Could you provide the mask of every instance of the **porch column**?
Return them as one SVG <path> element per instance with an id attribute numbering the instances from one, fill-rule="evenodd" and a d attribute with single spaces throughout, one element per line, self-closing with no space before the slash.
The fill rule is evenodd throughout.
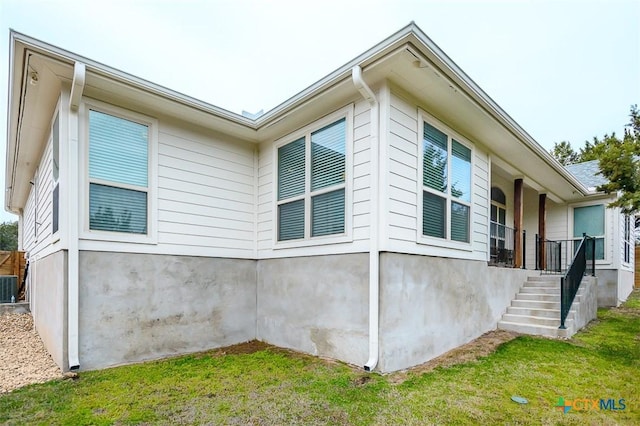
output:
<path id="1" fill-rule="evenodd" d="M 538 257 L 538 263 L 537 268 L 544 271 L 546 264 L 546 252 L 545 254 L 546 246 L 544 242 L 546 239 L 546 194 L 542 193 L 544 194 L 539 194 L 539 204 L 538 221 L 538 225 L 539 245 L 537 249 Z"/>
<path id="2" fill-rule="evenodd" d="M 523 179 L 514 179 L 514 227 L 515 231 L 514 246 L 514 268 L 518 268 L 522 267 L 522 249 L 523 213 Z"/>

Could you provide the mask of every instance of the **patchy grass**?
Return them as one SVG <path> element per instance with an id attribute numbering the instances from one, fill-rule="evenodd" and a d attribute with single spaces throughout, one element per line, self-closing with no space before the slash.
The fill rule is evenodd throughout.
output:
<path id="1" fill-rule="evenodd" d="M 569 342 L 522 336 L 500 345 L 494 353 L 460 364 L 437 367 L 431 371 L 417 370 L 384 376 L 364 373 L 346 365 L 330 362 L 257 343 L 154 362 L 84 373 L 76 380 L 55 381 L 26 387 L 0 397 L 0 424 L 259 424 L 264 425 L 297 424 L 539 424 L 640 424 L 640 294 L 637 290 L 622 308 L 599 311 L 599 319 Z M 626 410 L 571 410 L 565 414 L 555 407 L 559 397 L 566 399 L 625 399 Z M 530 402 L 522 406 L 511 401 L 513 395 L 525 396 Z"/>

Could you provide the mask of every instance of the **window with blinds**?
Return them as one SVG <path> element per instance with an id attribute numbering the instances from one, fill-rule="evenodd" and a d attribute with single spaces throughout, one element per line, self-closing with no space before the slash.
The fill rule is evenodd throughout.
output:
<path id="1" fill-rule="evenodd" d="M 302 137 L 279 147 L 277 153 L 277 166 L 278 226 L 277 237 L 278 241 L 298 240 L 316 237 L 341 234 L 345 234 L 346 119 L 342 118 L 319 129 L 308 132 Z"/>
<path id="2" fill-rule="evenodd" d="M 574 246 L 576 250 L 579 246 L 579 243 L 582 239 L 584 233 L 591 237 L 595 237 L 595 260 L 601 260 L 605 259 L 605 205 L 591 205 L 593 206 L 574 207 L 573 217 L 574 219 L 573 228 Z M 588 256 L 591 256 L 589 252 Z M 588 248 L 589 251 L 592 249 Z"/>
<path id="3" fill-rule="evenodd" d="M 423 186 L 422 213 L 422 234 L 426 236 L 468 243 L 470 239 L 471 187 L 471 149 L 441 130 L 426 122 L 423 122 L 422 165 Z"/>
<path id="4" fill-rule="evenodd" d="M 149 130 L 147 125 L 142 124 L 94 110 L 89 110 L 89 229 L 95 230 L 139 234 L 147 234 L 148 208 L 148 180 Z"/>

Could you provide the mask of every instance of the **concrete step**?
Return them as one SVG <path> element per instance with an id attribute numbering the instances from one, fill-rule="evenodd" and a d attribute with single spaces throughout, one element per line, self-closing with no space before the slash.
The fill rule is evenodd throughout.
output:
<path id="1" fill-rule="evenodd" d="M 29 302 L 25 302 L 21 301 L 22 302 L 10 303 L 0 303 L 0 315 L 7 313 L 29 313 L 30 309 Z"/>
<path id="2" fill-rule="evenodd" d="M 533 287 L 538 288 L 560 288 L 560 283 L 549 282 L 541 281 L 526 281 L 523 286 L 523 288 L 529 288 Z"/>
<path id="3" fill-rule="evenodd" d="M 526 300 L 549 301 L 560 301 L 560 293 L 555 294 L 549 293 L 523 293 L 521 292 L 516 295 L 516 300 Z M 580 302 L 582 299 L 582 295 L 579 293 L 577 293 L 573 301 Z"/>
<path id="4" fill-rule="evenodd" d="M 522 315 L 510 314 L 508 313 L 503 315 L 502 320 L 507 322 L 531 325 L 539 325 L 556 327 L 560 327 L 560 320 L 559 316 L 554 318 L 544 317 L 526 315 Z M 573 324 L 573 320 L 566 319 L 564 324 L 568 327 Z"/>
<path id="5" fill-rule="evenodd" d="M 559 301 L 560 299 L 559 294 L 530 293 L 523 293 L 521 292 L 516 295 L 516 300 L 524 300 L 547 301 Z"/>
<path id="6" fill-rule="evenodd" d="M 543 309 L 527 307 L 517 307 L 511 306 L 507 308 L 506 314 L 509 314 L 540 317 L 559 319 L 560 317 L 560 309 Z M 574 319 L 576 314 L 575 310 L 571 310 L 568 315 L 566 319 Z"/>
<path id="7" fill-rule="evenodd" d="M 571 327 L 561 330 L 556 326 L 534 325 L 528 324 L 524 324 L 501 320 L 498 323 L 498 329 L 513 331 L 518 333 L 558 338 L 566 338 L 571 336 Z"/>
<path id="8" fill-rule="evenodd" d="M 520 293 L 547 294 L 551 294 L 560 295 L 561 290 L 559 286 L 558 287 L 552 286 L 554 287 L 535 287 L 531 286 L 529 287 L 523 287 L 520 291 Z"/>
<path id="9" fill-rule="evenodd" d="M 560 280 L 561 276 L 559 275 L 541 275 L 539 276 L 533 276 L 527 277 L 527 281 L 530 282 L 543 282 L 556 283 L 560 283 Z"/>
<path id="10" fill-rule="evenodd" d="M 511 306 L 515 307 L 519 307 L 535 309 L 553 309 L 560 310 L 560 303 L 559 298 L 557 302 L 550 301 L 528 300 L 517 300 L 519 299 L 512 300 Z"/>

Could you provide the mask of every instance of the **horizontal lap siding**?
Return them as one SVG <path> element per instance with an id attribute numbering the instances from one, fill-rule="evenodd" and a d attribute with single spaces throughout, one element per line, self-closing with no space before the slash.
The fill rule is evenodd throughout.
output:
<path id="1" fill-rule="evenodd" d="M 569 238 L 568 231 L 568 209 L 567 205 L 560 205 L 548 200 L 547 199 L 546 208 L 546 240 L 565 240 Z"/>
<path id="2" fill-rule="evenodd" d="M 254 158 L 253 148 L 251 144 L 212 134 L 200 133 L 177 126 L 160 123 L 158 154 L 158 245 L 173 246 L 178 252 L 181 248 L 202 247 L 204 255 L 214 250 L 220 256 L 251 256 L 254 249 Z"/>
<path id="3" fill-rule="evenodd" d="M 352 204 L 353 226 L 353 237 L 354 241 L 363 240 L 368 240 L 370 232 L 370 211 L 372 207 L 370 200 L 370 162 L 371 158 L 370 135 L 371 130 L 370 123 L 370 119 L 371 115 L 369 105 L 365 102 L 358 102 L 355 107 L 354 120 L 353 163 L 353 191 Z"/>
<path id="4" fill-rule="evenodd" d="M 31 185 L 31 190 L 23 214 L 23 249 L 33 255 L 37 254 L 51 244 L 52 224 L 53 181 L 52 172 L 52 144 L 50 140 L 46 147 L 38 167 L 37 192 L 35 185 Z"/>
<path id="5" fill-rule="evenodd" d="M 418 180 L 420 163 L 420 141 L 417 105 L 392 93 L 389 113 L 388 144 L 388 186 L 387 190 L 388 216 L 388 236 L 390 247 L 394 250 L 446 256 L 485 259 L 487 254 L 489 202 L 488 194 L 489 180 L 489 165 L 487 153 L 476 145 L 473 151 L 473 201 L 471 223 L 471 242 L 472 253 L 466 252 L 461 254 L 457 251 L 417 243 L 417 236 L 421 229 L 422 223 L 421 218 L 417 217 L 418 203 L 421 199 L 418 189 Z"/>
<path id="6" fill-rule="evenodd" d="M 272 142 L 263 142 L 260 146 L 259 152 L 258 171 L 258 250 L 264 250 L 271 249 L 274 240 L 275 226 L 273 219 L 275 215 L 274 193 L 275 185 L 273 174 L 273 161 L 274 151 Z"/>
<path id="7" fill-rule="evenodd" d="M 488 159 L 488 155 L 476 145 L 474 159 L 473 182 L 473 212 L 472 235 L 473 249 L 474 253 L 482 257 L 488 258 L 487 253 L 487 246 L 489 238 L 489 234 L 488 223 L 490 215 L 489 208 L 490 203 L 489 194 L 489 179 L 490 173 Z"/>
<path id="8" fill-rule="evenodd" d="M 389 144 L 388 153 L 388 199 L 389 239 L 415 244 L 418 224 L 417 211 L 418 147 L 418 134 L 417 109 L 404 100 L 392 95 L 391 99 L 388 140 Z"/>

